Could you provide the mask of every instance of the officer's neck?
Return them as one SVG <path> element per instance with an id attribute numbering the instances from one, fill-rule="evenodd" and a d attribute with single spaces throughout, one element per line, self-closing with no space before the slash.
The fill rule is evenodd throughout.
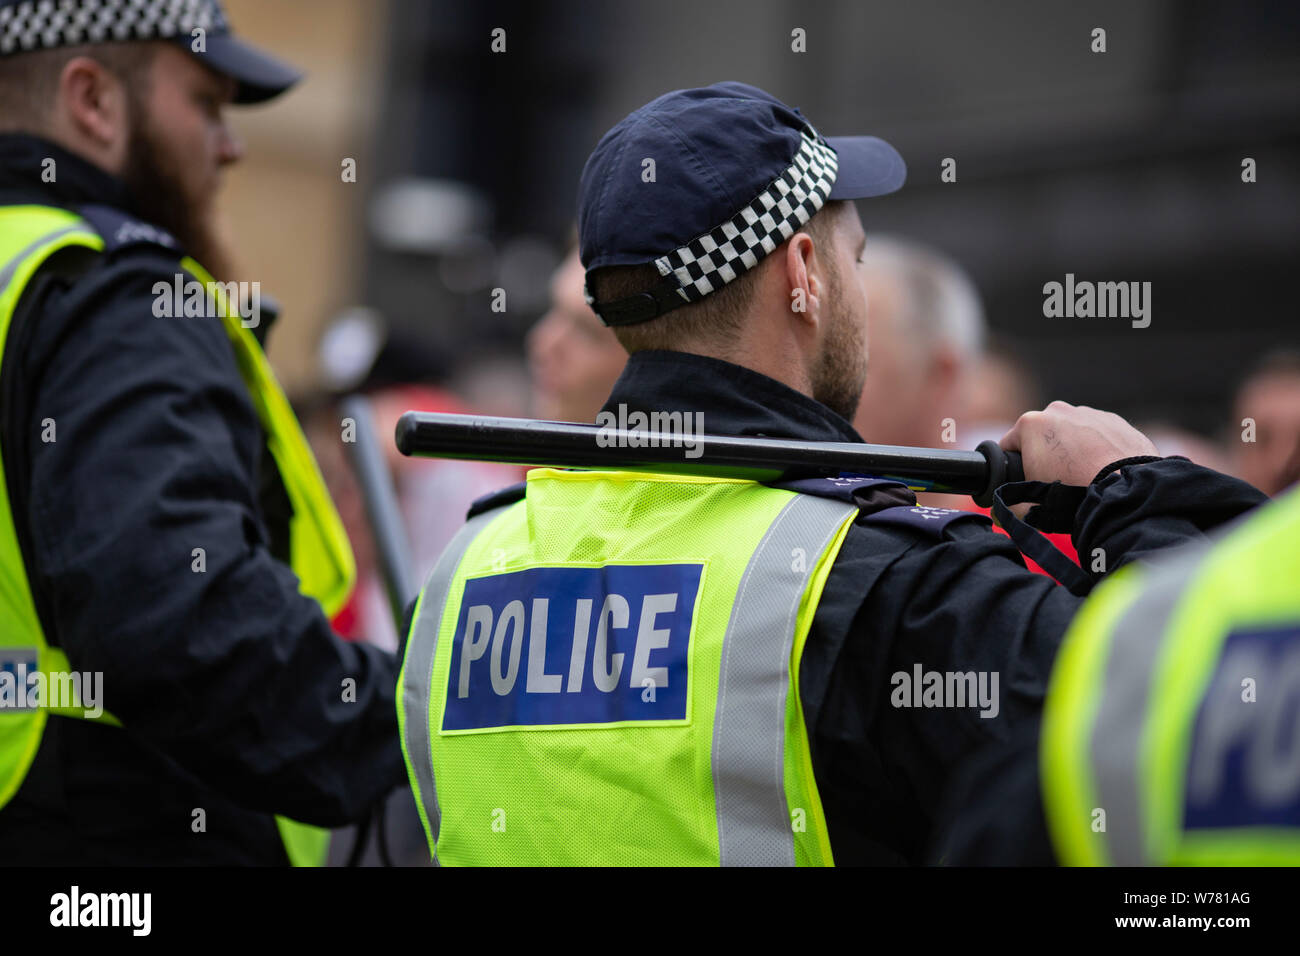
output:
<path id="1" fill-rule="evenodd" d="M 779 317 L 775 321 L 759 314 L 751 314 L 745 321 L 746 327 L 738 337 L 722 346 L 710 346 L 694 343 L 674 348 L 678 351 L 688 352 L 746 368 L 776 381 L 809 398 L 813 398 L 813 368 L 814 356 L 808 352 L 807 344 L 792 331 L 790 324 Z"/>
<path id="2" fill-rule="evenodd" d="M 32 130 L 34 134 L 45 138 L 111 176 L 120 178 L 128 162 L 130 136 L 124 118 L 119 117 L 115 123 L 104 115 L 74 117 L 67 108 L 54 108 L 40 130 Z"/>

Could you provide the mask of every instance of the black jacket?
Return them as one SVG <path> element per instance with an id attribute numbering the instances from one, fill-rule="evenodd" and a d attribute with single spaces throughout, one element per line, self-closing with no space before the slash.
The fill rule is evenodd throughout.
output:
<path id="1" fill-rule="evenodd" d="M 925 860 L 943 793 L 957 764 L 987 743 L 1005 741 L 1037 719 L 1057 645 L 1081 600 L 1043 575 L 1030 572 L 1009 539 L 993 533 L 986 518 L 972 514 L 945 521 L 888 522 L 862 517 L 850 530 L 828 578 L 801 660 L 800 692 L 811 737 L 814 773 L 827 818 L 834 856 L 838 864 L 914 863 Z M 725 362 L 683 353 L 644 352 L 633 355 L 605 407 L 608 411 L 702 411 L 705 433 L 834 441 L 862 441 L 849 424 L 821 404 L 765 376 Z M 1081 555 L 1102 547 L 1112 570 L 1147 552 L 1193 538 L 1265 500 L 1262 494 L 1247 484 L 1181 459 L 1130 466 L 1092 486 L 1077 514 L 1073 538 Z M 891 705 L 895 673 L 912 674 L 917 663 L 923 671 L 999 673 L 999 715 L 981 718 L 978 708 L 904 708 Z"/>
<path id="2" fill-rule="evenodd" d="M 7 338 L 0 381 L 0 444 L 14 522 L 46 640 L 64 649 L 74 670 L 103 672 L 104 706 L 125 724 L 122 729 L 51 716 L 37 758 L 20 790 L 0 813 L 0 863 L 176 863 L 279 864 L 287 862 L 272 813 L 331 827 L 352 821 L 404 780 L 395 713 L 396 662 L 390 654 L 336 637 L 317 603 L 302 595 L 287 562 L 290 507 L 220 319 L 153 317 L 153 283 L 174 279 L 180 256 L 160 246 L 134 245 L 117 253 L 61 252 L 29 283 Z M 130 213 L 130 200 L 117 180 L 55 145 L 27 136 L 0 135 L 0 204 L 32 203 L 73 208 L 98 202 Z M 56 158 L 57 182 L 42 183 L 42 160 Z M 206 549 L 206 572 L 192 571 L 192 550 Z M 45 419 L 55 422 L 55 442 L 40 440 Z M 356 679 L 356 702 L 343 700 L 347 678 Z M 205 810 L 206 832 L 194 832 L 195 809 Z"/>

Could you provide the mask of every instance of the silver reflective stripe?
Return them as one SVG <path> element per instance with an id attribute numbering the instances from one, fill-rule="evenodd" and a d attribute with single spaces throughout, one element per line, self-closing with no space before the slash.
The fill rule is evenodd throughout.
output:
<path id="1" fill-rule="evenodd" d="M 414 770 L 413 778 L 417 785 L 416 798 L 422 802 L 434 846 L 440 833 L 440 809 L 437 799 L 431 748 L 429 707 L 433 688 L 432 671 L 441 621 L 448 601 L 451 583 L 469 545 L 488 522 L 504 513 L 502 509 L 492 509 L 469 520 L 452 539 L 427 580 L 420 606 L 420 613 L 413 624 L 406 647 L 403 674 L 402 698 L 406 752 Z"/>
<path id="2" fill-rule="evenodd" d="M 794 866 L 794 831 L 786 798 L 783 763 L 789 666 L 799 605 L 822 554 L 845 519 L 858 511 L 854 505 L 806 495 L 795 495 L 771 524 L 743 574 L 724 639 L 714 729 L 712 760 L 721 865 Z M 796 556 L 802 550 L 802 566 Z"/>
<path id="3" fill-rule="evenodd" d="M 71 233 L 91 231 L 85 222 L 79 222 L 43 236 L 32 242 L 7 263 L 0 271 L 0 297 L 4 293 L 21 263 L 44 246 Z"/>
<path id="4" fill-rule="evenodd" d="M 1161 653 L 1170 619 L 1196 569 L 1205 556 L 1207 547 L 1198 547 L 1172 561 L 1150 568 L 1143 593 L 1126 609 L 1114 626 L 1099 704 L 1089 746 L 1098 805 L 1106 813 L 1105 837 L 1112 865 L 1134 866 L 1147 864 L 1142 781 L 1147 768 L 1142 765 L 1140 749 L 1148 717 L 1155 668 Z"/>

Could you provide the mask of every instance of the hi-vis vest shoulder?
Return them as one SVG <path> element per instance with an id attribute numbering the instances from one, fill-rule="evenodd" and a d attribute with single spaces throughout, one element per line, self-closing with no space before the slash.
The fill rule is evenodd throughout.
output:
<path id="1" fill-rule="evenodd" d="M 1058 860 L 1070 865 L 1300 865 L 1300 489 L 1253 512 L 1213 544 L 1191 546 L 1146 567 L 1129 566 L 1101 585 L 1081 610 L 1065 638 L 1046 698 L 1040 753 L 1045 811 Z"/>
<path id="2" fill-rule="evenodd" d="M 292 565 L 303 593 L 316 599 L 331 616 L 344 604 L 354 582 L 355 566 L 347 538 L 307 443 L 257 341 L 241 323 L 233 306 L 217 301 L 239 368 L 257 411 L 293 508 L 290 532 Z M 0 355 L 22 291 L 44 261 L 59 250 L 74 244 L 102 251 L 106 243 L 91 225 L 72 212 L 50 206 L 0 206 Z M 10 508 L 7 485 L 0 474 L 0 669 L 18 679 L 69 672 L 70 664 L 64 652 L 46 641 L 33 602 Z M 0 810 L 20 787 L 39 748 L 50 708 L 17 709 L 0 706 Z M 276 817 L 290 859 L 296 866 L 324 863 L 329 831 Z M 209 289 L 213 278 L 192 259 L 185 259 L 179 266 Z M 68 717 L 84 717 L 81 707 L 53 711 Z M 99 719 L 118 725 L 110 714 Z"/>
<path id="3" fill-rule="evenodd" d="M 473 517 L 448 547 L 419 598 L 400 678 L 398 712 L 408 769 L 434 858 L 444 864 L 691 864 L 830 865 L 833 857 L 812 768 L 797 679 L 803 647 L 830 568 L 859 509 L 851 504 L 736 480 L 643 474 L 536 469 L 529 472 L 525 500 Z"/>

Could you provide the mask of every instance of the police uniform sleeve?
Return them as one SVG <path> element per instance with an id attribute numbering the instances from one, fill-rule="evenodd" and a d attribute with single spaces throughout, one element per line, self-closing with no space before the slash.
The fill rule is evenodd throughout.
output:
<path id="1" fill-rule="evenodd" d="M 1263 493 L 1248 483 L 1181 458 L 1171 458 L 1145 464 L 1127 466 L 1091 485 L 1076 515 L 1073 537 L 1082 560 L 1089 569 L 1100 558 L 1107 572 L 1159 550 L 1204 537 L 1204 533 L 1220 526 L 1268 500 Z"/>
<path id="2" fill-rule="evenodd" d="M 1008 728 L 1039 711 L 1055 650 L 1080 600 L 1043 575 L 1030 573 L 1010 540 L 993 534 L 986 521 L 973 517 L 956 520 L 932 538 L 900 528 L 864 527 L 848 560 L 868 566 L 879 564 L 865 599 L 860 601 L 845 645 L 842 695 L 858 686 L 876 706 L 865 718 L 884 764 L 895 769 L 908 801 L 927 812 L 953 765 L 976 747 L 1003 738 Z M 961 676 L 966 697 L 961 702 L 947 699 L 959 675 L 973 675 L 974 683 Z M 936 700 L 926 691 L 942 681 L 942 693 Z M 875 562 L 862 551 L 879 553 Z"/>
<path id="3" fill-rule="evenodd" d="M 49 343 L 28 402 L 31 430 L 52 422 L 52 440 L 31 443 L 29 558 L 34 587 L 43 590 L 52 628 L 75 670 L 102 672 L 104 705 L 126 728 L 241 804 L 326 827 L 350 822 L 404 779 L 395 715 L 396 660 L 388 653 L 336 637 L 317 602 L 301 594 L 292 570 L 272 556 L 255 489 L 263 437 L 220 319 L 154 317 L 152 285 L 173 276 L 159 269 L 110 270 L 98 281 L 83 281 L 62 298 L 57 340 Z"/>
<path id="4" fill-rule="evenodd" d="M 922 834 L 932 824 L 953 770 L 980 747 L 1005 743 L 1017 729 L 1038 718 L 1059 643 L 1082 600 L 1046 576 L 1029 572 L 1009 539 L 992 533 L 983 517 L 964 515 L 929 527 L 863 518 L 850 532 L 829 577 L 801 666 L 801 690 L 805 699 L 819 781 L 831 816 L 850 821 L 869 842 L 890 847 L 907 859 L 919 860 Z M 1171 460 L 1129 467 L 1091 487 L 1077 514 L 1074 542 L 1084 560 L 1100 547 L 1111 570 L 1147 551 L 1186 541 L 1260 503 L 1264 497 L 1250 486 L 1188 462 Z M 966 699 L 950 699 L 959 688 Z"/>
<path id="5" fill-rule="evenodd" d="M 1010 742 L 981 749 L 954 774 L 953 782 L 944 800 L 929 862 L 940 865 L 965 866 L 1051 866 L 1056 864 L 1040 792 L 1038 724 L 1032 722 L 1018 729 Z"/>

